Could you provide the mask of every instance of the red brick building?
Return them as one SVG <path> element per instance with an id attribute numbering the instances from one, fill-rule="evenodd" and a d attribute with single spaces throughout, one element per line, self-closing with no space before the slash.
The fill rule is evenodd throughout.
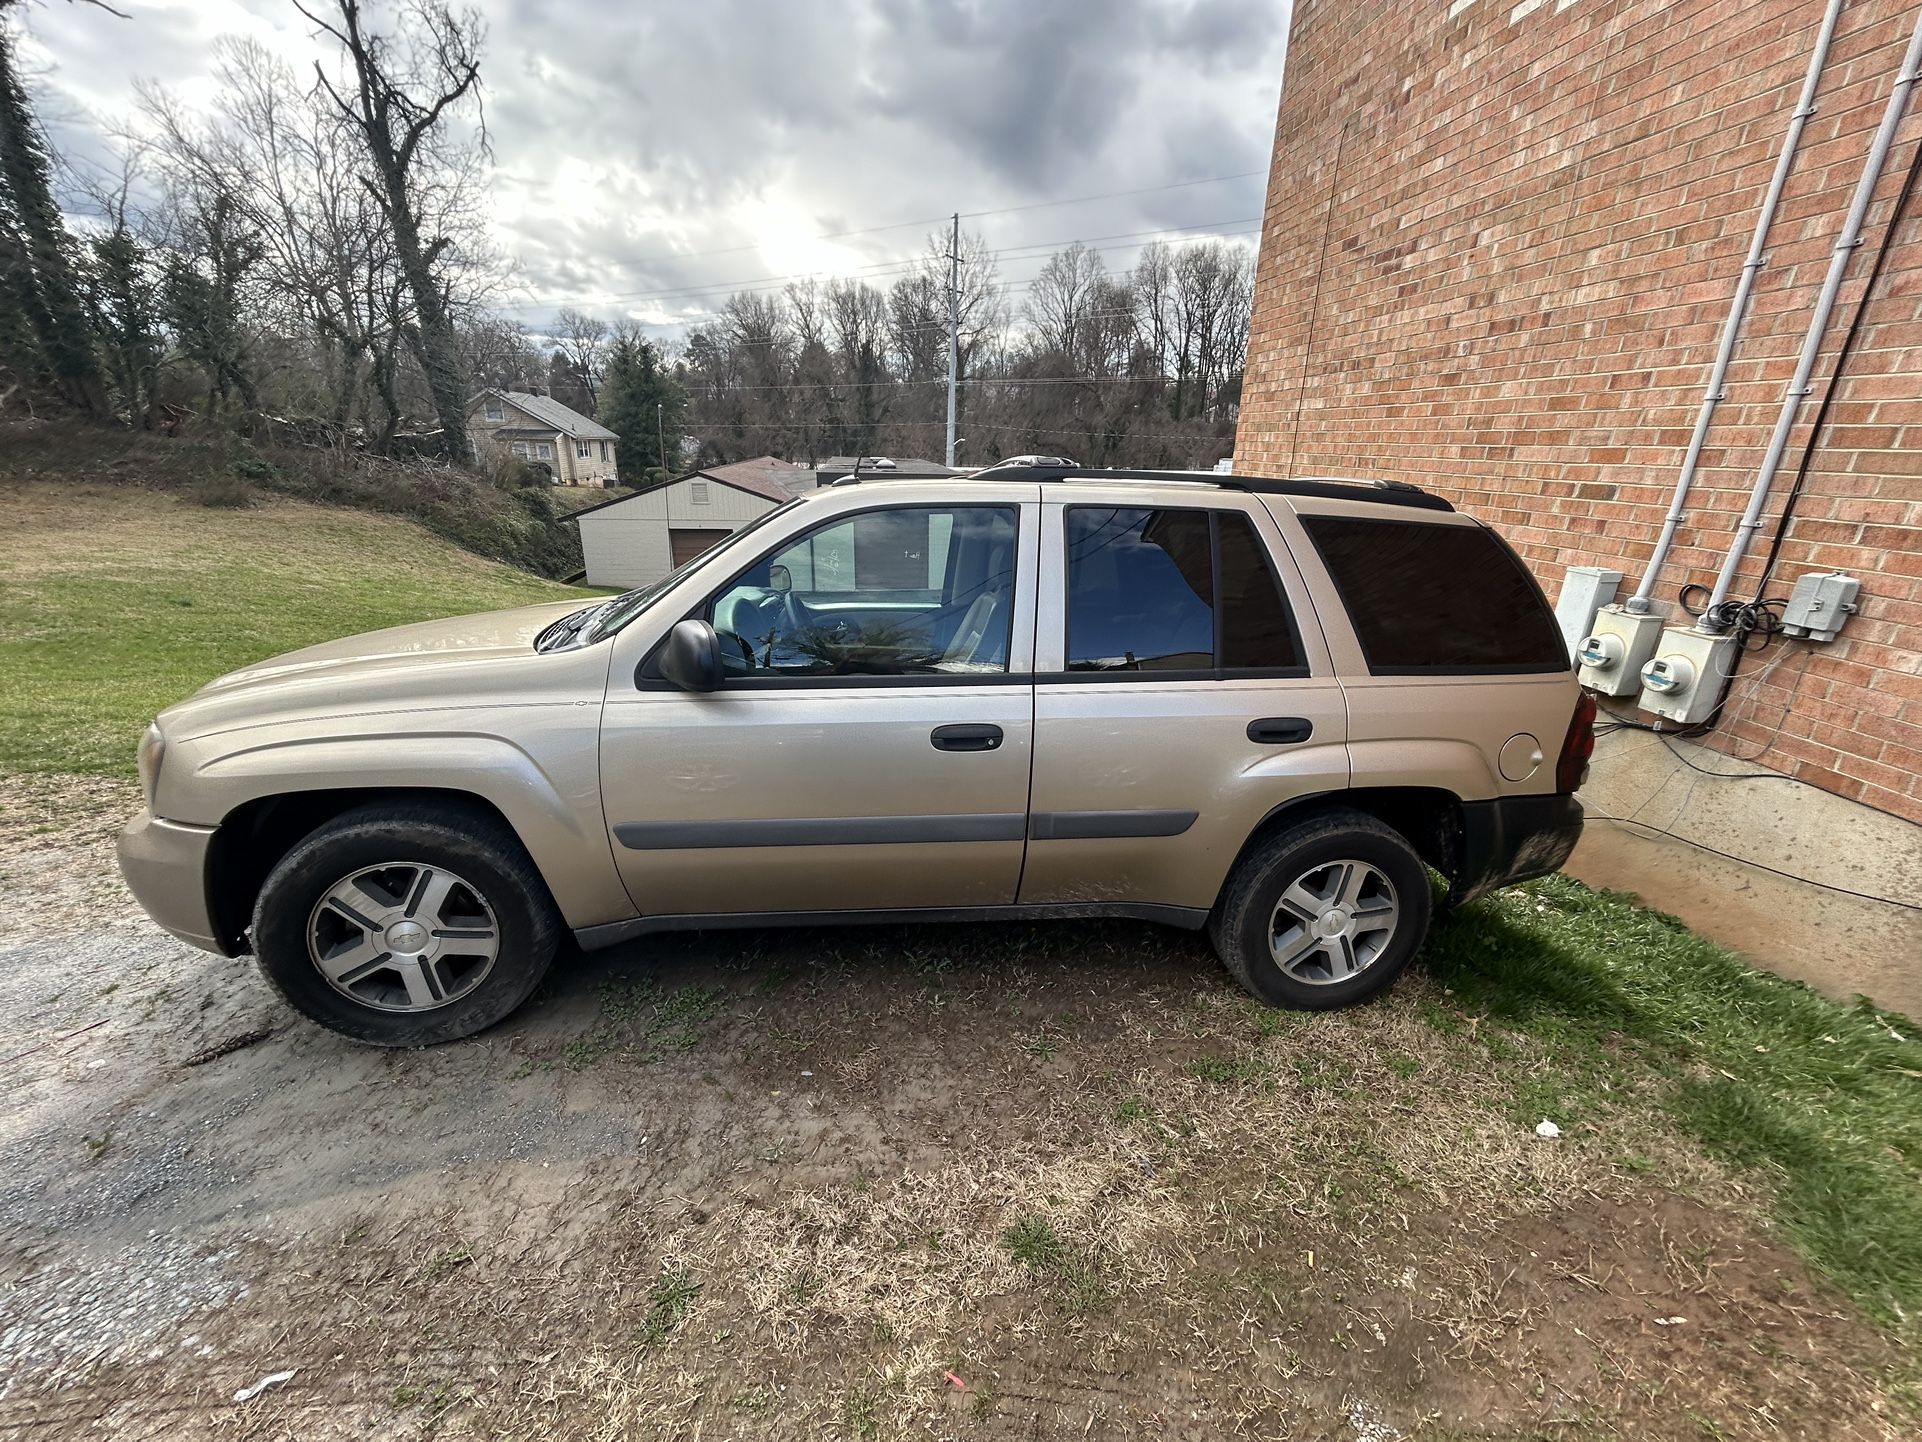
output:
<path id="1" fill-rule="evenodd" d="M 1418 481 L 1501 527 L 1526 554 L 1553 598 L 1569 564 L 1607 565 L 1638 582 L 1667 508 L 1758 213 L 1801 87 L 1825 6 L 1808 0 L 1297 0 L 1264 228 L 1236 466 L 1277 473 L 1382 476 Z M 1892 235 L 1889 222 L 1922 131 L 1922 89 L 1897 132 L 1760 533 L 1733 595 L 1750 600 L 1845 332 L 1867 304 L 1768 589 L 1777 595 L 1806 570 L 1845 568 L 1863 583 L 1861 608 L 1834 644 L 1782 643 L 1742 671 L 1711 744 L 1910 821 L 1922 821 L 1922 195 Z M 1712 582 L 1749 494 L 1849 202 L 1917 19 L 1917 0 L 1854 0 L 1843 8 L 1706 448 L 1678 545 L 1655 596 L 1670 601 L 1684 582 Z M 1885 269 L 1865 303 L 1864 280 L 1886 241 Z"/>

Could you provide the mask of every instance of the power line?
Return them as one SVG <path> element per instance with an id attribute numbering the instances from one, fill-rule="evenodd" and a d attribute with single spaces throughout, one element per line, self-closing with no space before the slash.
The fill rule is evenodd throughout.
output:
<path id="1" fill-rule="evenodd" d="M 1214 440 L 1231 443 L 1232 437 L 1209 436 L 1204 432 L 1152 432 L 1120 431 L 1113 427 L 1088 429 L 1041 424 L 1019 424 L 978 419 L 969 422 L 973 429 L 1050 436 L 1065 435 L 1092 438 L 1123 433 L 1130 439 L 1160 439 L 1194 441 Z M 814 427 L 805 421 L 757 422 L 715 421 L 688 429 L 708 433 L 747 429 L 847 431 L 860 429 L 856 424 L 838 421 L 825 421 Z M 873 422 L 875 429 L 945 429 L 944 420 L 923 421 L 883 418 Z"/>
<path id="2" fill-rule="evenodd" d="M 1099 255 L 1124 247 L 1118 244 L 1097 244 L 1093 242 L 1122 242 L 1145 237 L 1178 236 L 1188 240 L 1234 238 L 1259 232 L 1263 225 L 1258 217 L 1234 221 L 1218 221 L 1195 226 L 1169 228 L 1096 237 L 1091 241 L 1074 238 L 1036 243 L 988 253 L 988 259 L 1016 264 L 1027 261 L 1046 262 L 1065 245 L 1081 243 Z M 878 280 L 893 271 L 912 270 L 922 263 L 921 256 L 908 261 L 880 262 L 860 270 L 840 272 L 806 272 L 784 277 L 764 277 L 765 284 L 739 283 L 697 293 L 662 298 L 670 304 L 675 300 L 699 301 L 714 295 L 758 295 L 778 291 L 794 281 L 814 278 Z M 723 313 L 712 309 L 679 316 L 658 325 L 693 325 L 708 319 L 719 318 Z M 1039 276 L 1016 278 L 1004 288 L 1010 297 L 1030 290 Z M 1231 226 L 1236 228 L 1215 230 L 1208 226 Z M 1033 250 L 1034 254 L 1014 254 L 1023 250 Z M 516 303 L 504 309 L 526 308 Z"/>
<path id="3" fill-rule="evenodd" d="M 787 284 L 814 278 L 875 278 L 884 273 L 918 268 L 927 257 L 919 255 L 908 258 L 874 262 L 838 270 L 819 270 L 615 294 L 608 300 L 699 300 L 711 295 L 755 294 L 784 288 Z M 1048 258 L 1048 254 L 1063 246 L 1079 243 L 1098 250 L 1100 244 L 1204 231 L 1224 235 L 1246 234 L 1249 230 L 1215 231 L 1215 227 L 1227 226 L 1260 228 L 1261 217 L 1242 218 L 1093 237 L 1072 237 L 1023 244 L 988 253 L 990 259 L 1015 262 Z M 554 301 L 509 303 L 504 309 L 541 308 Z"/>
<path id="4" fill-rule="evenodd" d="M 1250 178 L 1267 173 L 1264 169 L 1226 175 L 1200 178 L 1150 187 L 960 213 L 961 218 L 969 219 L 1090 203 L 1108 199 L 1125 198 Z M 869 227 L 817 234 L 806 238 L 812 240 L 842 239 L 923 225 L 934 225 L 950 218 L 947 214 Z M 759 243 L 740 246 L 659 256 L 628 262 L 636 267 L 758 251 Z M 544 304 L 552 302 L 531 302 L 528 304 Z"/>
<path id="5" fill-rule="evenodd" d="M 727 395 L 754 392 L 787 392 L 856 389 L 863 385 L 892 389 L 907 386 L 945 386 L 948 382 L 944 376 L 929 379 L 909 380 L 886 378 L 866 382 L 851 380 L 754 385 L 732 385 L 724 383 L 702 383 L 683 386 L 690 393 L 709 393 Z M 1119 376 L 963 377 L 955 383 L 960 386 L 1121 385 L 1173 384 L 1165 375 L 1138 376 Z"/>

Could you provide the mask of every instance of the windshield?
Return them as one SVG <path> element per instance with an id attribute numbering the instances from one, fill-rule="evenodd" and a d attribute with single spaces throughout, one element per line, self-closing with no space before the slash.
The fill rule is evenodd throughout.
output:
<path id="1" fill-rule="evenodd" d="M 772 520 L 801 503 L 804 497 L 795 497 L 758 517 L 711 548 L 690 559 L 658 581 L 622 594 L 579 614 L 580 622 L 574 633 L 578 645 L 589 645 L 616 633 L 635 619 L 691 569 L 733 549 Z"/>

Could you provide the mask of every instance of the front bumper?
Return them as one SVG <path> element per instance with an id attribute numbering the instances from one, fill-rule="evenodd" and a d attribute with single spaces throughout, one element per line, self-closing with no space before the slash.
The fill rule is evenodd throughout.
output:
<path id="1" fill-rule="evenodd" d="M 190 945 L 222 955 L 230 954 L 217 938 L 207 899 L 206 862 L 215 829 L 164 820 L 143 812 L 122 830 L 116 849 L 122 877 L 143 909 L 162 928 Z"/>
<path id="2" fill-rule="evenodd" d="M 1581 836 L 1584 820 L 1582 807 L 1574 795 L 1553 794 L 1510 797 L 1461 804 L 1462 827 L 1448 900 L 1451 905 L 1465 903 L 1492 890 L 1552 873 L 1564 864 Z"/>

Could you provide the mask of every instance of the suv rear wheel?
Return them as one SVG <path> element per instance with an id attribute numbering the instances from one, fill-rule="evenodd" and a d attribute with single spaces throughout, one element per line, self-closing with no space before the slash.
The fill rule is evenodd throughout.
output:
<path id="1" fill-rule="evenodd" d="M 391 1046 L 421 1046 L 471 1035 L 500 1020 L 523 1003 L 546 974 L 562 934 L 562 923 L 537 872 L 514 836 L 490 818 L 449 808 L 405 805 L 363 807 L 344 814 L 298 843 L 269 875 L 256 904 L 252 934 L 261 971 L 290 1005 L 314 1021 L 361 1042 Z"/>
<path id="2" fill-rule="evenodd" d="M 1330 1009 L 1360 1001 L 1385 989 L 1406 965 L 1426 935 L 1432 904 L 1428 872 L 1403 836 L 1367 814 L 1342 809 L 1309 818 L 1264 841 L 1239 863 L 1210 922 L 1210 937 L 1227 970 L 1252 994 L 1271 1005 L 1310 1010 Z"/>

